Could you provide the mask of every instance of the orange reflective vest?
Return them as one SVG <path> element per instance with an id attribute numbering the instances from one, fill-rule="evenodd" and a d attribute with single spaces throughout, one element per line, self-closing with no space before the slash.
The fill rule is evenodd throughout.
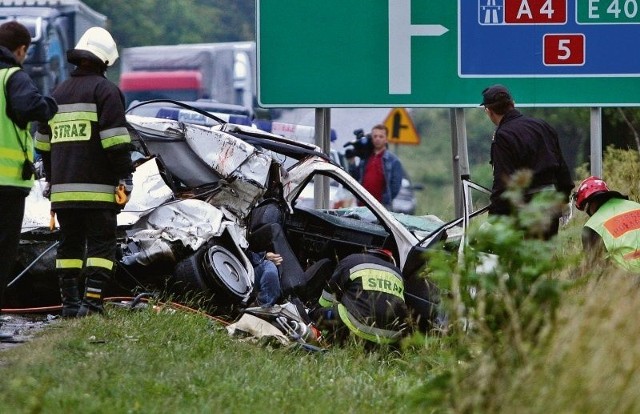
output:
<path id="1" fill-rule="evenodd" d="M 594 230 L 602 239 L 608 254 L 614 262 L 623 268 L 635 273 L 640 273 L 640 204 L 628 200 L 617 198 L 612 198 L 605 202 L 591 218 L 587 222 L 585 226 Z"/>

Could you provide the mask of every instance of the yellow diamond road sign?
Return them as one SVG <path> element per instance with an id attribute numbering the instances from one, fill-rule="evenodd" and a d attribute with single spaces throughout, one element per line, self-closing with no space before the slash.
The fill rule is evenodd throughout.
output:
<path id="1" fill-rule="evenodd" d="M 389 113 L 384 122 L 389 131 L 388 138 L 388 143 L 415 145 L 420 145 L 420 138 L 410 116 L 405 108 L 394 108 Z"/>

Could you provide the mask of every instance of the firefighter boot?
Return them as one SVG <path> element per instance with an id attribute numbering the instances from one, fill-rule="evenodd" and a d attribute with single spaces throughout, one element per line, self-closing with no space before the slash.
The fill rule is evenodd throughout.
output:
<path id="1" fill-rule="evenodd" d="M 94 279 L 87 279 L 86 282 L 84 296 L 79 310 L 77 316 L 82 317 L 97 313 L 100 314 L 104 313 L 103 300 L 103 281 Z"/>
<path id="2" fill-rule="evenodd" d="M 81 298 L 78 283 L 78 279 L 75 277 L 69 277 L 66 275 L 59 277 L 59 283 L 62 305 L 62 311 L 61 315 L 63 318 L 72 317 L 76 317 L 81 304 Z"/>

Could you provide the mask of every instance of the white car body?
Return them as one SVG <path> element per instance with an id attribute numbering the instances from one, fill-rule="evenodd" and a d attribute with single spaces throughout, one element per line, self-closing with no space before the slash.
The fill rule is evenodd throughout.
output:
<path id="1" fill-rule="evenodd" d="M 274 182 L 281 188 L 280 201 L 286 210 L 283 227 L 296 258 L 305 270 L 325 258 L 335 262 L 349 254 L 372 248 L 383 248 L 390 251 L 406 279 L 407 305 L 415 307 L 425 320 L 432 318 L 435 308 L 432 287 L 418 275 L 425 262 L 424 250 L 431 248 L 439 241 L 460 239 L 462 231 L 457 222 L 446 223 L 434 216 L 412 216 L 390 212 L 342 168 L 336 164 L 315 145 L 298 142 L 248 126 L 227 123 L 211 127 L 185 123 L 173 120 L 128 115 L 127 119 L 135 131 L 134 141 L 142 152 L 137 157 L 146 159 L 134 173 L 134 188 L 131 199 L 119 216 L 119 226 L 128 232 L 122 244 L 121 266 L 129 273 L 137 270 L 150 277 L 146 267 L 162 273 L 171 273 L 190 290 L 203 290 L 209 297 L 230 299 L 246 304 L 251 296 L 253 270 L 245 252 L 249 244 L 251 213 L 268 194 Z M 348 207 L 321 209 L 308 204 L 308 185 L 325 181 L 323 177 L 337 183 L 341 189 L 350 193 L 349 200 L 359 202 Z M 38 196 L 36 187 L 27 206 L 38 204 L 39 209 L 27 209 L 23 238 L 25 246 L 41 244 L 41 234 L 32 228 L 48 228 L 48 203 Z M 175 269 L 153 268 L 155 262 L 164 263 L 163 258 L 177 263 Z M 39 253 L 35 249 L 24 257 L 34 257 Z M 55 279 L 43 274 L 48 282 Z"/>

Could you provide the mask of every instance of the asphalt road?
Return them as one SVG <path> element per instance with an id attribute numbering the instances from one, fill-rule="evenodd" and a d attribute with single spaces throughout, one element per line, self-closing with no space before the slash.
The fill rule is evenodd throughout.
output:
<path id="1" fill-rule="evenodd" d="M 10 333 L 14 335 L 11 339 L 0 340 L 0 363 L 2 363 L 1 359 L 1 351 L 23 344 L 31 340 L 38 331 L 58 320 L 57 316 L 46 314 L 20 315 L 14 314 L 2 314 L 0 317 L 0 322 L 2 326 L 0 330 L 3 333 Z"/>

